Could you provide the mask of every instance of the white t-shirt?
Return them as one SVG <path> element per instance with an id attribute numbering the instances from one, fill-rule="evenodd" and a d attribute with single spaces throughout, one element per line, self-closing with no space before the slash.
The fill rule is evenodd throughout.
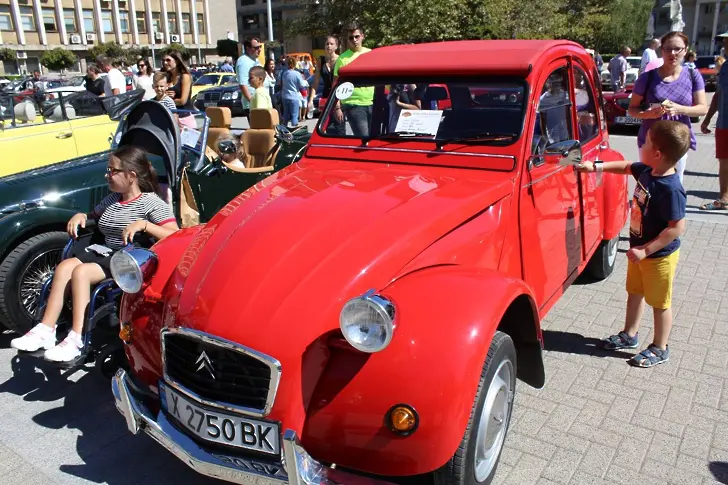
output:
<path id="1" fill-rule="evenodd" d="M 642 56 L 639 73 L 644 72 L 648 64 L 653 61 L 657 59 L 656 51 L 650 48 L 646 48 Z"/>
<path id="2" fill-rule="evenodd" d="M 134 76 L 134 89 L 145 89 L 145 94 L 142 100 L 148 100 L 156 97 L 156 94 L 153 88 L 153 80 L 151 76 L 145 75 L 140 76 Z"/>
<path id="3" fill-rule="evenodd" d="M 105 96 L 113 96 L 113 90 L 118 89 L 120 94 L 126 92 L 126 80 L 124 75 L 117 69 L 113 68 L 109 71 L 105 81 L 104 90 Z"/>

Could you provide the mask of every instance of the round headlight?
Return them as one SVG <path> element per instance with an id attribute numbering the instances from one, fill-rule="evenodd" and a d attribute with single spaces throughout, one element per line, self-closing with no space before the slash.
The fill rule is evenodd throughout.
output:
<path id="1" fill-rule="evenodd" d="M 391 341 L 394 329 L 394 318 L 395 312 L 393 303 L 381 296 L 370 293 L 350 300 L 344 305 L 340 314 L 340 327 L 347 342 L 359 351 L 370 353 L 378 352 L 386 348 Z"/>
<path id="2" fill-rule="evenodd" d="M 124 249 L 117 252 L 111 257 L 110 264 L 110 269 L 114 280 L 121 290 L 127 293 L 136 293 L 140 291 L 145 280 L 151 277 L 157 269 L 157 255 L 146 249 L 134 248 L 136 249 Z"/>

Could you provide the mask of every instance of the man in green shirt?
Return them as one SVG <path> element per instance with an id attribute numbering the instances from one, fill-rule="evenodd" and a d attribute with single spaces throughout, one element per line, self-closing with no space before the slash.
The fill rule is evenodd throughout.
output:
<path id="1" fill-rule="evenodd" d="M 368 136 L 371 121 L 374 92 L 374 86 L 369 87 L 356 87 L 350 96 L 339 101 L 335 108 L 334 117 L 337 123 L 343 125 L 344 116 L 348 121 L 354 135 L 358 137 Z M 339 69 L 355 60 L 359 56 L 371 50 L 362 46 L 365 38 L 363 30 L 359 25 L 352 23 L 347 28 L 347 36 L 349 49 L 339 56 L 334 67 L 334 86 L 337 82 Z"/>

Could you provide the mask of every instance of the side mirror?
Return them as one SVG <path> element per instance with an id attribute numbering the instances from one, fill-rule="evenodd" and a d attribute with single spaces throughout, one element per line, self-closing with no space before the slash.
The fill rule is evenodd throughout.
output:
<path id="1" fill-rule="evenodd" d="M 289 144 L 293 141 L 293 135 L 289 129 L 284 125 L 278 124 L 275 129 L 276 138 L 279 140 Z"/>
<path id="2" fill-rule="evenodd" d="M 555 143 L 546 147 L 543 156 L 543 158 L 546 164 L 559 165 L 578 165 L 582 160 L 582 152 L 580 142 L 576 140 L 568 140 Z"/>

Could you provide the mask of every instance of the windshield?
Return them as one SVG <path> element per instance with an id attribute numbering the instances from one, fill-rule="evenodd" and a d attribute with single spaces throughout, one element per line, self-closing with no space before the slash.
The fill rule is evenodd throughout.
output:
<path id="1" fill-rule="evenodd" d="M 79 76 L 73 78 L 69 81 L 68 86 L 80 86 L 82 85 L 84 81 L 84 77 L 83 76 Z"/>
<path id="2" fill-rule="evenodd" d="M 707 68 L 709 68 L 716 63 L 712 56 L 704 57 L 705 56 L 701 56 L 696 59 L 696 63 L 695 64 L 698 69 Z"/>
<path id="3" fill-rule="evenodd" d="M 329 104 L 318 125 L 319 133 L 327 136 L 360 138 L 364 141 L 375 139 L 412 139 L 433 141 L 439 145 L 450 142 L 482 142 L 496 144 L 510 144 L 517 140 L 522 130 L 526 101 L 526 85 L 522 80 L 486 81 L 479 79 L 450 81 L 445 79 L 399 79 L 393 80 L 349 80 L 339 84 L 332 94 L 333 99 Z"/>
<path id="4" fill-rule="evenodd" d="M 219 76 L 208 74 L 201 76 L 194 84 L 198 86 L 203 85 L 216 85 L 218 82 L 220 78 Z"/>
<path id="5" fill-rule="evenodd" d="M 641 58 L 637 57 L 628 57 L 626 59 L 631 68 L 639 69 L 641 64 Z"/>

